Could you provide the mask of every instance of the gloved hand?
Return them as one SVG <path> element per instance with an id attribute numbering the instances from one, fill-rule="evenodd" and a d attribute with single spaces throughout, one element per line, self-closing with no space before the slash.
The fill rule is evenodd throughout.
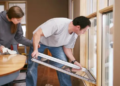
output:
<path id="1" fill-rule="evenodd" d="M 1 50 L 2 51 L 1 54 L 17 54 L 17 52 L 13 50 L 11 50 L 5 47 L 2 47 Z"/>

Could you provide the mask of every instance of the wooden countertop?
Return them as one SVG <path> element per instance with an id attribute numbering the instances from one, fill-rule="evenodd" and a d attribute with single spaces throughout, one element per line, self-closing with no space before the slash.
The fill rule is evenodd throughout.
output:
<path id="1" fill-rule="evenodd" d="M 26 56 L 22 55 L 17 55 L 19 54 L 15 55 L 0 55 L 0 76 L 2 76 L 10 74 L 20 70 L 22 67 L 23 69 L 23 67 L 25 64 L 26 60 Z"/>

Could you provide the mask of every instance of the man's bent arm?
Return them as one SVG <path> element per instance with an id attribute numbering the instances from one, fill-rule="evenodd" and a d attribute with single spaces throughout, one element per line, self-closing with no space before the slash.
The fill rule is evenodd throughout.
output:
<path id="1" fill-rule="evenodd" d="M 63 46 L 63 49 L 66 55 L 71 61 L 75 60 L 74 56 L 73 56 L 71 48 L 67 48 Z"/>
<path id="2" fill-rule="evenodd" d="M 69 48 L 63 47 L 63 49 L 68 58 L 72 61 L 74 61 L 74 63 L 72 64 L 78 65 L 80 67 L 80 71 L 82 68 L 81 64 L 76 61 L 72 53 L 72 52 L 71 48 Z M 76 71 L 79 71 L 75 69 L 73 69 Z"/>
<path id="3" fill-rule="evenodd" d="M 45 36 L 44 35 L 41 28 L 39 30 L 34 33 L 33 38 L 33 43 L 34 51 L 36 51 L 37 50 L 38 52 L 38 47 L 40 40 L 41 36 Z"/>

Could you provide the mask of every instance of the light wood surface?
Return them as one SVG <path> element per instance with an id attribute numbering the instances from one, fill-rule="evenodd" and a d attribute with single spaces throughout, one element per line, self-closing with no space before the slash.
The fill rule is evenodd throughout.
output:
<path id="1" fill-rule="evenodd" d="M 97 16 L 97 12 L 95 12 L 87 16 L 87 18 L 93 18 Z"/>
<path id="2" fill-rule="evenodd" d="M 25 64 L 26 60 L 26 56 L 22 55 L 0 55 L 0 76 L 2 76 L 10 74 L 20 70 L 22 67 L 23 69 L 23 67 Z"/>
<path id="3" fill-rule="evenodd" d="M 112 5 L 110 6 L 109 6 L 100 10 L 99 12 L 101 13 L 110 12 L 108 11 L 113 11 L 113 5 Z"/>

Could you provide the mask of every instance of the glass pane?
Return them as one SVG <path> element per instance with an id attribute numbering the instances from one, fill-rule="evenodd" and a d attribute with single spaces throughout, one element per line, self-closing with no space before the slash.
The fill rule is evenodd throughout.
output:
<path id="1" fill-rule="evenodd" d="M 88 47 L 89 45 L 88 50 L 88 64 L 89 70 L 96 79 L 96 64 L 97 50 L 97 30 L 96 26 L 97 28 L 96 21 L 97 23 L 96 18 L 97 17 L 90 19 L 91 23 L 91 27 L 88 32 Z"/>
<path id="2" fill-rule="evenodd" d="M 92 4 L 93 6 L 92 0 L 85 0 L 87 1 L 86 10 L 87 10 L 86 14 L 88 15 L 92 13 Z"/>
<path id="3" fill-rule="evenodd" d="M 102 83 L 103 85 L 101 86 L 113 86 L 113 12 L 109 12 L 111 13 L 103 14 L 103 28 L 102 37 L 103 35 L 102 40 Z"/>
<path id="4" fill-rule="evenodd" d="M 65 73 L 69 75 L 77 78 L 80 79 L 90 82 L 94 84 L 96 83 L 96 81 L 91 75 L 87 69 L 83 68 L 82 69 L 81 71 L 77 69 L 80 67 L 76 67 L 76 65 L 70 63 L 56 58 L 54 57 L 53 57 L 40 53 L 39 56 L 43 58 L 41 59 L 45 59 L 48 61 L 41 61 L 37 59 L 32 58 L 34 59 L 30 59 L 35 62 L 43 65 L 51 68 L 61 72 Z M 62 66 L 63 64 L 62 68 L 60 67 L 62 63 Z"/>
<path id="5" fill-rule="evenodd" d="M 26 25 L 22 25 L 23 35 L 25 38 L 26 36 Z"/>
<path id="6" fill-rule="evenodd" d="M 86 13 L 88 15 L 92 13 L 96 12 L 96 7 L 97 9 L 96 3 L 97 5 L 97 0 L 87 0 L 86 9 L 87 10 Z"/>
<path id="7" fill-rule="evenodd" d="M 4 5 L 0 5 L 0 12 L 3 11 L 4 11 Z"/>
<path id="8" fill-rule="evenodd" d="M 109 6 L 114 4 L 114 0 L 109 0 Z"/>
<path id="9" fill-rule="evenodd" d="M 26 24 L 26 9 L 25 5 L 26 7 L 25 3 L 9 3 L 9 8 L 13 6 L 19 6 L 23 11 L 25 15 L 23 17 L 21 21 L 21 24 Z"/>
<path id="10" fill-rule="evenodd" d="M 26 36 L 26 25 L 22 25 L 23 35 L 25 38 Z M 24 46 L 21 44 L 19 44 L 19 46 Z"/>
<path id="11" fill-rule="evenodd" d="M 98 9 L 102 9 L 106 7 L 107 7 L 107 1 L 109 0 L 99 0 L 99 6 L 100 8 Z"/>
<path id="12" fill-rule="evenodd" d="M 97 5 L 95 4 L 97 4 L 97 0 L 93 0 L 93 4 L 92 8 L 93 6 L 92 11 L 93 13 L 96 12 Z"/>

